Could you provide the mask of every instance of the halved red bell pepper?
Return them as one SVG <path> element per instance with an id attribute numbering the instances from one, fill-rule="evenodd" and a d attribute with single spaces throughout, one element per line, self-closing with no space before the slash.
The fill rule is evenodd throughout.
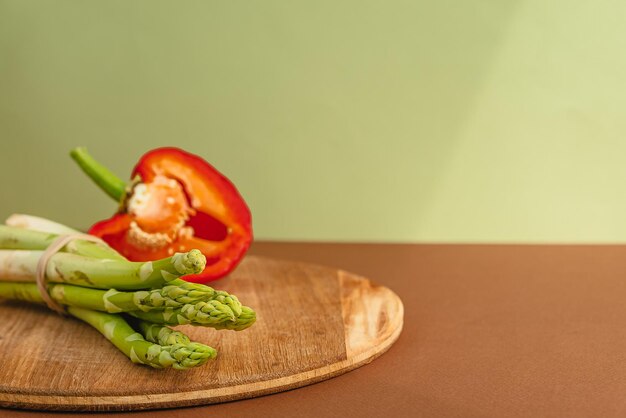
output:
<path id="1" fill-rule="evenodd" d="M 84 171 L 108 194 L 120 202 L 120 211 L 111 218 L 97 223 L 88 232 L 100 237 L 124 256 L 133 261 L 146 261 L 166 257 L 174 253 L 198 249 L 207 257 L 207 266 L 200 275 L 183 276 L 185 280 L 202 283 L 220 278 L 232 271 L 245 254 L 252 240 L 252 231 L 250 210 L 236 188 L 228 179 L 202 158 L 177 148 L 158 148 L 143 155 L 132 172 L 132 181 L 126 184 L 90 157 L 84 148 L 77 148 L 70 153 Z"/>

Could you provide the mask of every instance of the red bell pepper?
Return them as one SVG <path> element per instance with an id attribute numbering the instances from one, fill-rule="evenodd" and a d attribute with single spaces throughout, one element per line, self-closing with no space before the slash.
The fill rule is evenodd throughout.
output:
<path id="1" fill-rule="evenodd" d="M 82 148 L 77 148 L 70 153 L 84 171 L 109 195 L 121 203 L 119 212 L 109 219 L 95 223 L 88 232 L 101 238 L 123 255 L 133 261 L 146 261 L 166 257 L 174 253 L 198 249 L 207 257 L 207 266 L 200 275 L 183 276 L 185 280 L 202 283 L 220 278 L 232 271 L 245 254 L 252 240 L 251 213 L 245 202 L 233 184 L 212 166 L 200 157 L 176 148 L 159 148 L 148 152 L 141 158 L 133 170 L 130 183 L 126 184 L 97 162 Z"/>

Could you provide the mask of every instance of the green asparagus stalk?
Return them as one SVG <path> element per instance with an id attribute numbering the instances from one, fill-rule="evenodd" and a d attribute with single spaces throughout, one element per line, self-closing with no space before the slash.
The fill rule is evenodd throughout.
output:
<path id="1" fill-rule="evenodd" d="M 165 302 L 165 306 L 175 308 L 187 304 L 194 304 L 200 302 L 207 302 L 211 300 L 216 300 L 228 306 L 234 313 L 237 317 L 241 312 L 241 303 L 235 295 L 232 295 L 225 291 L 217 290 L 203 284 L 187 282 L 181 279 L 174 279 L 162 288 L 167 290 L 169 297 Z"/>
<path id="2" fill-rule="evenodd" d="M 73 316 L 87 323 L 96 329 L 110 341 L 134 363 L 145 364 L 155 368 L 165 368 L 170 367 L 181 370 L 187 369 L 204 364 L 208 360 L 216 357 L 215 350 L 201 344 L 176 344 L 164 346 L 146 341 L 142 335 L 134 330 L 120 315 L 106 313 L 75 307 L 68 307 L 68 312 Z"/>
<path id="3" fill-rule="evenodd" d="M 10 226 L 0 225 L 0 249 L 31 250 L 45 250 L 59 235 L 51 233 L 25 229 Z M 122 260 L 126 260 L 123 256 L 103 242 L 99 243 L 77 239 L 68 243 L 63 250 L 66 252 L 90 257 Z"/>
<path id="4" fill-rule="evenodd" d="M 30 215 L 22 214 L 13 214 L 4 222 L 8 226 L 19 228 L 25 230 L 37 231 L 51 234 L 60 235 L 80 233 L 82 232 L 67 226 L 48 219 Z M 126 258 L 108 245 L 98 245 L 93 247 L 86 247 L 92 251 L 85 250 L 81 252 L 77 250 L 72 242 L 67 245 L 65 251 L 92 257 L 114 259 L 126 260 Z"/>
<path id="5" fill-rule="evenodd" d="M 165 308 L 167 309 L 151 312 L 143 312 L 137 311 L 129 312 L 129 314 L 136 317 L 147 321 L 169 325 L 191 324 L 198 325 L 206 325 L 217 324 L 223 322 L 234 322 L 236 318 L 235 314 L 230 308 L 218 301 L 201 302 L 193 305 L 189 304 L 179 308 Z"/>
<path id="6" fill-rule="evenodd" d="M 235 321 L 231 323 L 225 322 L 211 327 L 219 330 L 224 329 L 229 330 L 240 331 L 250 327 L 256 322 L 256 312 L 251 308 L 246 306 L 242 306 L 242 310 L 241 314 L 237 317 Z"/>
<path id="7" fill-rule="evenodd" d="M 77 233 L 81 232 L 62 224 L 40 217 L 23 214 L 12 214 L 5 222 L 6 225 L 27 230 L 31 230 L 55 234 L 69 234 Z"/>
<path id="8" fill-rule="evenodd" d="M 78 285 L 92 288 L 129 290 L 159 287 L 183 275 L 200 273 L 204 269 L 206 262 L 205 256 L 198 250 L 194 249 L 186 253 L 177 253 L 170 257 L 160 260 L 145 262 L 132 262 L 120 260 L 98 259 L 65 253 L 57 253 L 53 255 L 47 265 L 46 276 L 49 281 Z M 0 250 L 0 275 L 4 280 L 17 281 L 34 281 L 37 262 L 42 255 L 43 251 L 11 250 Z"/>
<path id="9" fill-rule="evenodd" d="M 146 321 L 139 320 L 133 317 L 128 317 L 129 324 L 133 325 L 133 328 L 138 329 L 143 335 L 146 340 L 155 343 L 162 345 L 187 344 L 191 342 L 189 337 L 183 333 L 161 324 L 157 324 Z"/>
<path id="10" fill-rule="evenodd" d="M 236 296 L 221 290 L 215 290 L 208 286 L 201 284 L 187 282 L 181 279 L 176 279 L 168 283 L 167 285 L 176 286 L 189 292 L 188 295 L 192 300 L 182 297 L 176 300 L 182 304 L 176 305 L 172 303 L 166 306 L 175 308 L 180 306 L 183 304 L 191 304 L 202 301 L 207 302 L 211 300 L 216 300 L 229 307 L 233 312 L 235 316 L 239 316 L 241 314 L 242 304 Z M 198 295 L 202 293 L 202 297 Z"/>
<path id="11" fill-rule="evenodd" d="M 127 317 L 127 321 L 132 325 L 134 329 L 138 329 L 143 335 L 146 340 L 163 346 L 184 345 L 198 352 L 203 351 L 209 352 L 212 359 L 217 355 L 217 351 L 213 348 L 197 342 L 190 341 L 189 337 L 183 333 L 172 329 L 166 326 L 136 319 L 137 318 Z"/>
<path id="12" fill-rule="evenodd" d="M 187 304 L 194 304 L 208 300 L 207 293 L 194 290 L 188 291 L 187 286 L 165 286 L 160 288 L 130 292 L 117 291 L 116 289 L 103 290 L 65 284 L 48 284 L 48 291 L 52 299 L 60 304 L 74 306 L 111 313 L 126 312 L 138 310 L 142 311 L 161 310 L 167 307 L 181 307 Z M 40 303 L 44 303 L 35 283 L 4 282 L 0 280 L 0 297 Z"/>
<path id="13" fill-rule="evenodd" d="M 163 324 L 171 326 L 184 325 L 190 324 L 190 325 L 211 327 L 217 329 L 223 329 L 240 331 L 249 327 L 256 321 L 256 313 L 250 307 L 242 306 L 242 311 L 239 316 L 229 315 L 225 308 L 229 308 L 222 304 L 222 308 L 216 308 L 214 303 L 221 304 L 216 301 L 212 301 L 206 304 L 186 305 L 182 308 L 167 308 L 164 310 L 144 312 L 140 311 L 133 311 L 128 314 L 143 320 L 159 324 Z"/>
<path id="14" fill-rule="evenodd" d="M 214 298 L 212 299 L 220 302 L 228 307 L 232 310 L 236 317 L 238 317 L 242 314 L 242 310 L 243 306 L 236 296 L 228 293 L 224 291 L 217 290 Z"/>

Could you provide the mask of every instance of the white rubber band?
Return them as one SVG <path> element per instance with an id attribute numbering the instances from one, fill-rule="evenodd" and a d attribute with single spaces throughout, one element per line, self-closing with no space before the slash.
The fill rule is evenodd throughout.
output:
<path id="1" fill-rule="evenodd" d="M 48 263 L 53 255 L 70 242 L 77 239 L 94 242 L 103 243 L 101 239 L 91 235 L 76 233 L 74 234 L 60 235 L 48 246 L 38 261 L 36 268 L 36 281 L 37 287 L 43 299 L 49 308 L 63 315 L 66 312 L 64 308 L 50 297 L 47 288 L 47 284 L 46 271 Z"/>

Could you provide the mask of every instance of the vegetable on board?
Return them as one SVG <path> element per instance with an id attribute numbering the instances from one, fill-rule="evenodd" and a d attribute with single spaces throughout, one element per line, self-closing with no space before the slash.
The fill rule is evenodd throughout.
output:
<path id="1" fill-rule="evenodd" d="M 222 174 L 200 157 L 177 148 L 156 148 L 142 156 L 131 174 L 132 180 L 127 184 L 91 157 L 84 148 L 74 149 L 70 154 L 83 170 L 99 187 L 120 204 L 118 213 L 109 219 L 98 222 L 90 228 L 89 233 L 99 237 L 131 261 L 148 261 L 167 257 L 177 252 L 185 252 L 192 248 L 199 249 L 208 259 L 203 273 L 185 276 L 186 281 L 202 283 L 220 278 L 232 271 L 243 257 L 252 242 L 251 211 L 233 184 Z"/>
<path id="2" fill-rule="evenodd" d="M 242 331 L 255 324 L 256 314 L 254 310 L 242 304 L 236 296 L 198 283 L 190 283 L 182 279 L 185 275 L 200 273 L 205 266 L 205 256 L 196 249 L 174 254 L 159 260 L 140 262 L 129 261 L 106 244 L 87 241 L 77 237 L 48 259 L 44 274 L 48 282 L 46 288 L 51 300 L 64 307 L 64 312 L 91 325 L 133 362 L 157 368 L 172 368 L 182 370 L 200 366 L 218 355 L 215 349 L 202 343 L 193 341 L 180 330 L 174 330 L 169 327 L 181 324 L 214 328 L 218 330 Z M 74 233 L 73 229 L 45 219 L 24 215 L 13 215 L 7 221 L 7 225 L 0 225 L 0 299 L 9 299 L 40 304 L 49 303 L 40 292 L 37 282 L 37 266 L 44 250 L 62 234 Z"/>

